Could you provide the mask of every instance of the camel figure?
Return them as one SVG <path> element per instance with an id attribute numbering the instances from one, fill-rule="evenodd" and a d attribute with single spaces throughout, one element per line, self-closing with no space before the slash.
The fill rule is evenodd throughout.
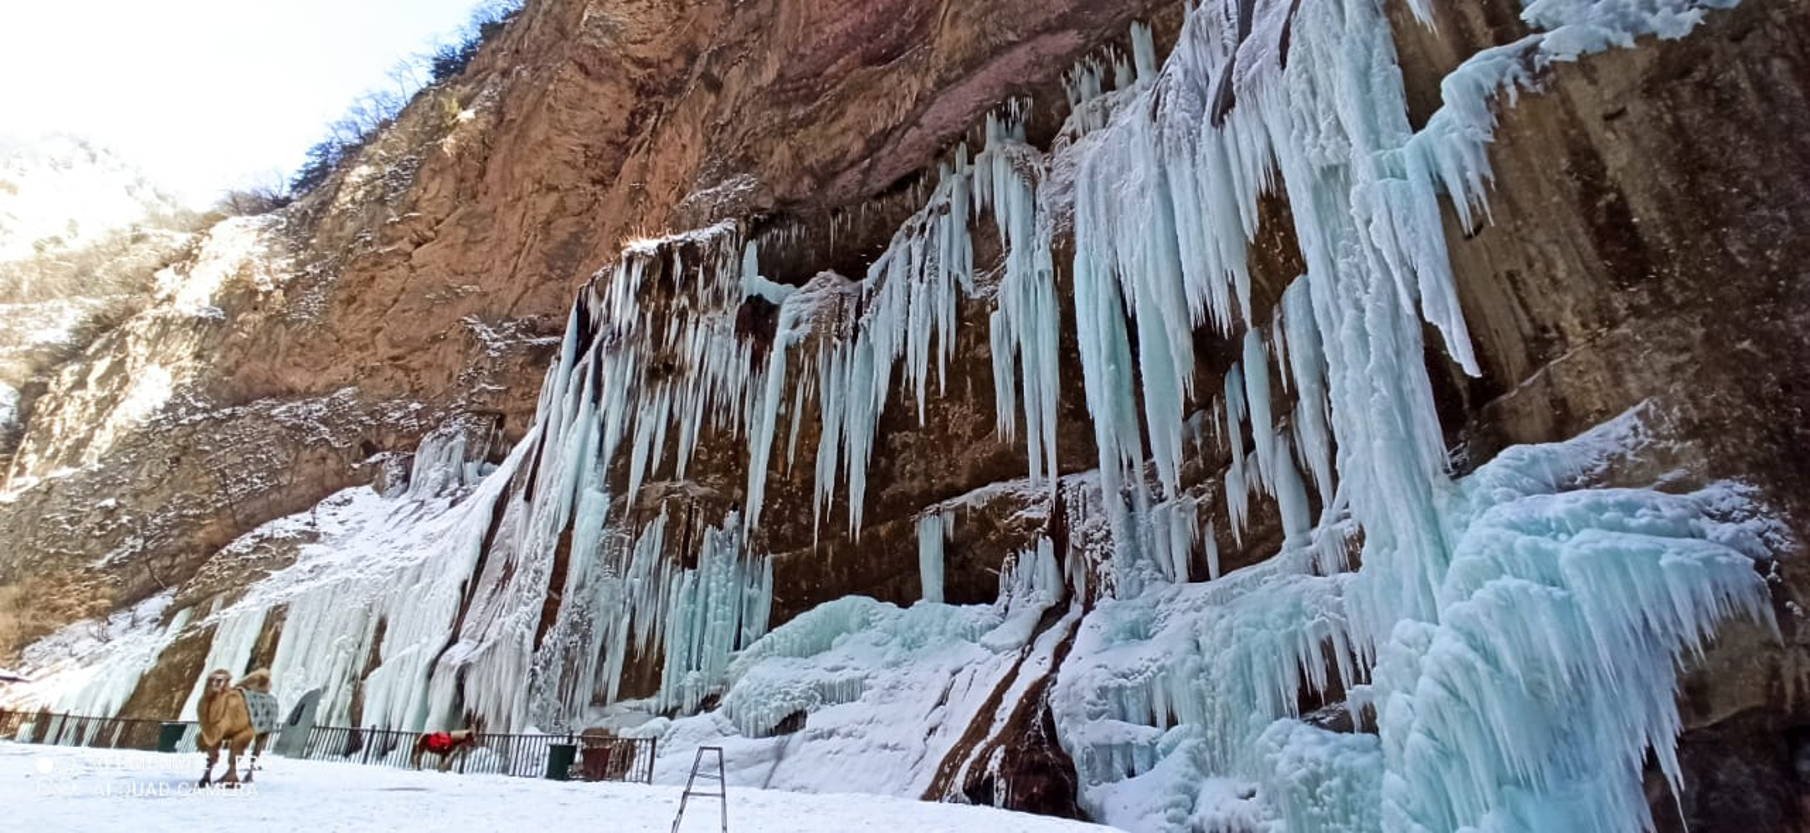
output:
<path id="1" fill-rule="evenodd" d="M 410 768 L 420 770 L 423 756 L 430 753 L 440 757 L 439 771 L 448 772 L 455 760 L 463 760 L 477 744 L 483 730 L 483 718 L 468 716 L 467 729 L 451 731 L 424 733 L 417 738 L 410 757 Z"/>
<path id="2" fill-rule="evenodd" d="M 198 708 L 200 727 L 199 748 L 207 754 L 206 769 L 199 783 L 203 788 L 212 784 L 212 773 L 219 757 L 220 748 L 224 743 L 228 752 L 227 772 L 220 782 L 222 786 L 237 786 L 240 782 L 237 762 L 248 746 L 252 747 L 251 767 L 243 778 L 246 783 L 251 782 L 260 756 L 270 736 L 279 726 L 277 700 L 270 692 L 270 675 L 267 669 L 255 671 L 233 685 L 228 670 L 220 669 L 209 674 Z"/>

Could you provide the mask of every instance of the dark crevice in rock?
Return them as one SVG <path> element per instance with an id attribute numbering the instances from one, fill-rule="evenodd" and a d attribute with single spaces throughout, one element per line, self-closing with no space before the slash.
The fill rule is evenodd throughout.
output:
<path id="1" fill-rule="evenodd" d="M 269 669 L 274 662 L 288 613 L 288 607 L 283 604 L 267 611 L 259 634 L 246 664 L 240 673 L 247 673 L 259 669 Z"/>
<path id="2" fill-rule="evenodd" d="M 189 630 L 172 642 L 157 658 L 155 663 L 141 678 L 117 716 L 124 718 L 155 720 L 167 720 L 179 714 L 195 684 L 207 671 L 204 666 L 216 632 L 213 628 Z"/>
<path id="3" fill-rule="evenodd" d="M 367 680 L 383 664 L 382 647 L 387 634 L 388 624 L 387 618 L 379 618 L 370 640 L 363 666 L 354 682 L 348 710 L 349 719 L 353 726 L 359 726 L 364 720 L 364 710 Z"/>
<path id="4" fill-rule="evenodd" d="M 975 756 L 961 793 L 971 803 L 988 804 L 1010 810 L 1081 820 L 1088 818 L 1079 805 L 1080 785 L 1075 763 L 1061 744 L 1048 698 L 1057 671 L 1066 659 L 1078 630 L 1078 622 L 1055 648 L 1049 668 L 1053 669 L 1033 683 L 1014 706 L 1010 717 L 986 750 Z"/>
<path id="5" fill-rule="evenodd" d="M 559 536 L 552 558 L 552 564 L 540 615 L 533 642 L 534 650 L 540 650 L 548 633 L 558 620 L 563 600 L 567 575 L 570 567 L 573 527 L 569 523 Z"/>
<path id="6" fill-rule="evenodd" d="M 751 295 L 743 300 L 737 309 L 734 328 L 738 339 L 753 344 L 752 361 L 755 367 L 761 366 L 772 348 L 778 331 L 780 307 L 760 295 Z"/>
<path id="7" fill-rule="evenodd" d="M 1645 790 L 1657 833 L 1799 833 L 1810 828 L 1810 724 L 1789 722 L 1785 715 L 1765 709 L 1754 709 L 1710 726 L 1685 731 L 1679 738 L 1677 754 L 1683 777 L 1682 794 L 1675 793 L 1650 752 L 1646 763 Z"/>
<path id="8" fill-rule="evenodd" d="M 989 764 L 988 756 L 999 748 L 1004 732 L 996 737 L 992 732 L 994 722 L 1008 692 L 1017 681 L 1038 639 L 1061 620 L 1067 608 L 1059 603 L 1045 610 L 1030 638 L 1008 672 L 1001 677 L 982 704 L 975 712 L 963 734 L 944 756 L 935 775 L 922 797 L 928 801 L 946 801 L 954 796 L 954 779 L 965 770 L 972 772 L 974 767 Z M 1063 642 L 1065 647 L 1073 638 L 1076 624 L 1072 622 Z M 945 690 L 939 708 L 946 704 L 949 691 Z M 991 803 L 990 797 L 977 803 Z M 1051 668 L 1059 667 L 1059 663 L 1052 663 Z M 975 780 L 971 773 L 968 782 Z M 1016 706 L 1023 707 L 1022 699 Z"/>

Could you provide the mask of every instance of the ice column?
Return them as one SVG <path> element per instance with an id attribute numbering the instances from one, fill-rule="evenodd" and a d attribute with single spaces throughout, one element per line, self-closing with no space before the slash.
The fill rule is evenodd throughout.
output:
<path id="1" fill-rule="evenodd" d="M 945 546 L 947 541 L 954 536 L 954 512 L 949 509 L 931 511 L 919 517 L 917 528 L 920 575 L 923 601 L 939 603 L 944 602 Z"/>

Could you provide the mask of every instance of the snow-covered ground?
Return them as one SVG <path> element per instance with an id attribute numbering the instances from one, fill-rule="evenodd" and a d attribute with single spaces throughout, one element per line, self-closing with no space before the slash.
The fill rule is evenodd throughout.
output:
<path id="1" fill-rule="evenodd" d="M 556 782 L 499 776 L 442 774 L 268 757 L 255 785 L 238 791 L 196 790 L 200 756 L 0 743 L 0 811 L 17 830 L 132 831 L 136 833 L 229 829 L 239 833 L 258 831 L 515 831 L 604 830 L 625 832 L 670 830 L 681 792 L 677 787 Z M 729 789 L 729 830 L 840 833 L 851 831 L 987 831 L 991 833 L 1080 833 L 1111 828 L 978 807 L 927 803 L 864 795 L 815 795 L 733 788 Z M 714 799 L 692 799 L 682 831 L 719 830 L 719 805 Z"/>

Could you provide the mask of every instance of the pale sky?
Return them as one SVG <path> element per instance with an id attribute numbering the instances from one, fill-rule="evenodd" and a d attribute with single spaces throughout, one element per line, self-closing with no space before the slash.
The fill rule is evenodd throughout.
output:
<path id="1" fill-rule="evenodd" d="M 0 0 L 0 134 L 26 139 L 52 131 L 82 136 L 141 166 L 151 180 L 189 201 L 209 202 L 219 192 L 277 169 L 289 173 L 354 98 L 370 88 L 391 84 L 386 73 L 401 58 L 460 27 L 475 0 Z"/>

